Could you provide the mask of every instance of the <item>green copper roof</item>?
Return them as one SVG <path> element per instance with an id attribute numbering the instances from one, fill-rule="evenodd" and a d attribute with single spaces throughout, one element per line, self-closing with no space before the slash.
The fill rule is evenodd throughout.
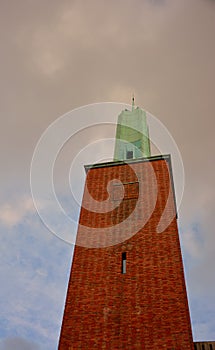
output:
<path id="1" fill-rule="evenodd" d="M 116 161 L 130 159 L 134 159 L 151 156 L 150 147 L 149 133 L 146 118 L 146 112 L 139 108 L 140 107 L 135 108 L 133 99 L 132 106 L 132 111 L 126 110 L 122 111 L 118 117 L 114 155 L 114 160 Z"/>

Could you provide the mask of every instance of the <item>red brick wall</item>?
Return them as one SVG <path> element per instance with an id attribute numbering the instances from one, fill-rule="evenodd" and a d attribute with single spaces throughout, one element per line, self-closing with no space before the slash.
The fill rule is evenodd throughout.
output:
<path id="1" fill-rule="evenodd" d="M 74 255 L 59 345 L 59 350 L 86 349 L 139 349 L 154 350 L 158 349 L 179 350 L 186 350 L 193 349 L 193 345 L 183 269 L 171 182 L 169 174 L 169 163 L 161 159 L 147 162 L 132 163 L 132 168 L 128 165 L 121 165 L 93 168 L 88 171 L 86 182 L 89 192 L 95 200 L 102 202 L 106 200 L 106 209 L 111 208 L 107 213 L 92 212 L 98 209 L 95 202 L 87 195 L 86 186 L 83 200 L 83 205 L 80 216 L 78 235 Z M 157 233 L 157 226 L 166 205 L 170 192 L 170 199 L 163 225 L 165 229 L 162 233 Z M 124 184 L 124 199 L 121 203 L 116 201 L 122 196 L 122 187 L 117 184 L 110 184 L 108 194 L 107 185 L 112 179 L 120 179 Z M 126 274 L 121 274 L 122 252 L 126 252 Z M 141 228 L 144 214 L 150 218 L 147 223 Z M 132 214 L 134 214 L 124 227 L 120 225 Z M 155 203 L 155 209 L 151 210 L 151 202 Z M 138 202 L 139 209 L 134 212 Z M 115 209 L 110 206 L 118 204 Z M 111 242 L 119 243 L 111 246 Z M 103 228 L 110 230 L 104 232 Z M 140 229 L 135 233 L 139 225 Z"/>

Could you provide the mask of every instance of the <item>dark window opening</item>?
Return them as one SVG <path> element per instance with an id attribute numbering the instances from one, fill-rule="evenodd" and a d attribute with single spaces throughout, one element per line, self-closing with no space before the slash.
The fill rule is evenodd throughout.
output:
<path id="1" fill-rule="evenodd" d="M 205 350 L 205 346 L 206 345 L 202 344 L 202 350 Z"/>
<path id="2" fill-rule="evenodd" d="M 209 346 L 210 350 L 213 350 L 213 348 L 212 344 L 209 344 Z"/>
<path id="3" fill-rule="evenodd" d="M 133 157 L 133 151 L 127 151 L 126 158 L 128 159 L 132 159 Z"/>
<path id="4" fill-rule="evenodd" d="M 122 263 L 121 270 L 122 274 L 125 274 L 126 272 L 126 252 L 123 252 L 122 255 Z"/>

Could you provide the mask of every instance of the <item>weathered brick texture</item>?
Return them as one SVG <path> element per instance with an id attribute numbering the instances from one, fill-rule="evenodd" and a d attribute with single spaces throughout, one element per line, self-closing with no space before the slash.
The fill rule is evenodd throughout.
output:
<path id="1" fill-rule="evenodd" d="M 193 350 L 193 345 L 189 313 L 177 225 L 174 197 L 170 173 L 170 163 L 167 158 L 150 161 L 141 161 L 128 164 L 116 164 L 92 168 L 88 171 L 80 216 L 79 227 L 67 295 L 59 346 L 59 350 L 86 349 L 109 349 L 174 350 Z M 169 199 L 166 216 L 163 221 L 164 232 L 157 232 L 157 227 L 167 203 L 168 195 Z M 106 202 L 106 207 L 111 209 L 105 213 L 98 212 L 95 201 Z M 126 273 L 122 275 L 122 252 L 126 252 Z M 123 189 L 119 182 L 109 182 L 115 179 L 120 180 L 124 185 L 124 198 L 120 204 L 120 199 L 123 195 Z M 120 224 L 133 214 L 135 215 L 122 229 Z M 150 217 L 142 228 L 141 226 L 144 215 Z M 111 240 L 116 243 L 116 236 L 119 244 L 110 245 Z M 94 200 L 88 196 L 87 191 L 92 195 Z M 111 230 L 102 232 L 104 227 Z M 139 199 L 139 209 L 135 211 Z M 151 202 L 155 204 L 151 211 Z M 136 233 L 138 222 L 140 227 Z M 117 205 L 113 210 L 112 204 Z M 103 245 L 102 249 L 97 247 Z"/>

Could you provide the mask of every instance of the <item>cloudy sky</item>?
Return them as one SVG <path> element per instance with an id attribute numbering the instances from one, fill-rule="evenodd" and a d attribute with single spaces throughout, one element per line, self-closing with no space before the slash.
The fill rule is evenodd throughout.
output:
<path id="1" fill-rule="evenodd" d="M 214 95 L 215 87 L 215 0 L 129 0 L 106 1 L 100 0 L 82 1 L 0 0 L 0 25 L 1 61 L 0 70 L 1 148 L 0 247 L 0 314 L 0 349 L 52 350 L 57 348 L 73 247 L 52 234 L 41 221 L 31 200 L 30 181 L 30 166 L 34 149 L 41 135 L 48 126 L 66 112 L 87 104 L 105 101 L 129 103 L 134 91 L 137 104 L 159 118 L 170 132 L 178 145 L 183 159 L 186 179 L 184 195 L 179 214 L 180 234 L 192 322 L 194 340 L 215 340 L 215 252 L 215 241 L 213 220 L 215 203 L 214 180 L 215 176 L 214 151 L 215 101 Z M 68 211 L 72 205 L 66 193 L 64 172 L 56 170 L 57 192 Z M 80 152 L 85 135 L 67 148 L 74 154 Z M 66 151 L 60 163 L 65 171 L 71 159 Z M 98 131 L 88 130 L 90 143 L 97 138 Z M 73 208 L 73 213 L 77 218 L 77 208 Z M 78 120 L 74 117 L 73 121 L 74 127 Z"/>

